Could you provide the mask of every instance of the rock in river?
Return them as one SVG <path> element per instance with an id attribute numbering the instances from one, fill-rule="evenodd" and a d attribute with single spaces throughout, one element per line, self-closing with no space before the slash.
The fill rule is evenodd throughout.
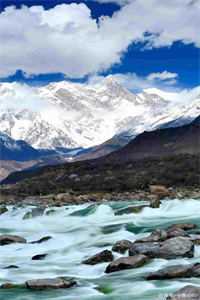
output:
<path id="1" fill-rule="evenodd" d="M 150 273 L 146 278 L 148 279 L 146 280 L 161 280 L 179 278 L 185 278 L 196 277 L 200 277 L 200 264 L 198 263 L 197 263 L 193 265 L 175 265 L 164 268 L 155 272 Z"/>
<path id="2" fill-rule="evenodd" d="M 112 252 L 108 250 L 105 250 L 101 252 L 96 254 L 93 256 L 87 259 L 82 262 L 83 264 L 94 265 L 98 264 L 99 263 L 108 262 L 113 261 L 114 258 Z"/>
<path id="3" fill-rule="evenodd" d="M 109 273 L 119 271 L 124 270 L 141 267 L 149 261 L 148 257 L 144 255 L 134 255 L 136 256 L 128 257 L 123 257 L 119 258 L 112 262 L 108 265 L 105 271 L 105 273 Z"/>
<path id="4" fill-rule="evenodd" d="M 30 244 L 39 244 L 47 241 L 53 238 L 50 236 L 46 236 L 38 240 L 30 242 Z"/>
<path id="5" fill-rule="evenodd" d="M 42 216 L 44 214 L 45 208 L 39 207 L 35 207 L 37 208 L 34 208 L 30 211 L 25 214 L 23 218 L 24 220 L 27 219 L 33 218 L 35 217 Z"/>
<path id="6" fill-rule="evenodd" d="M 186 257 L 190 258 L 194 256 L 194 244 L 189 238 L 185 237 L 176 237 L 168 239 L 166 241 L 162 242 L 151 242 L 139 243 L 135 242 L 132 246 L 129 251 L 129 255 L 132 256 L 138 254 L 143 254 L 148 256 L 152 258 L 156 258 L 173 259 L 180 257 Z"/>
<path id="7" fill-rule="evenodd" d="M 33 255 L 32 260 L 41 260 L 45 259 L 48 254 L 39 254 L 34 256 Z"/>
<path id="8" fill-rule="evenodd" d="M 7 212 L 8 210 L 6 206 L 1 206 L 0 209 L 0 215 L 1 215 Z"/>
<path id="9" fill-rule="evenodd" d="M 130 249 L 133 243 L 131 241 L 127 240 L 121 240 L 119 241 L 118 241 L 113 245 L 112 250 L 113 251 L 123 254 L 128 250 Z"/>
<path id="10" fill-rule="evenodd" d="M 161 246 L 160 251 L 160 257 L 163 258 L 173 259 L 179 257 L 186 257 L 190 258 L 194 256 L 194 245 L 192 241 L 188 238 L 184 237 L 175 237 L 165 241 Z"/>
<path id="11" fill-rule="evenodd" d="M 23 238 L 19 236 L 13 235 L 1 235 L 0 238 L 0 246 L 9 245 L 9 244 L 18 243 L 26 243 L 26 239 Z"/>
<path id="12" fill-rule="evenodd" d="M 199 300 L 200 298 L 200 287 L 197 287 L 189 285 L 185 287 L 176 292 L 173 296 L 170 296 L 166 299 L 169 300 Z"/>
<path id="13" fill-rule="evenodd" d="M 64 278 L 62 277 L 58 277 L 56 278 L 44 279 L 40 279 L 30 280 L 26 281 L 26 286 L 28 289 L 35 290 L 55 289 L 69 288 L 77 284 L 76 283 L 73 279 Z"/>

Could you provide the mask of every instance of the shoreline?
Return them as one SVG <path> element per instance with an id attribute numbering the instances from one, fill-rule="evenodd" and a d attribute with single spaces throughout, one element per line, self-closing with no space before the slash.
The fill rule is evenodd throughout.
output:
<path id="1" fill-rule="evenodd" d="M 17 205 L 21 204 L 23 205 L 48 206 L 46 207 L 58 206 L 59 207 L 67 205 L 78 205 L 86 203 L 100 203 L 110 201 L 148 201 L 154 207 L 159 207 L 160 200 L 167 199 L 178 199 L 182 200 L 190 198 L 193 199 L 200 199 L 200 188 L 167 188 L 163 186 L 157 186 L 165 189 L 165 193 L 160 193 L 157 191 L 144 191 L 140 190 L 136 191 L 118 192 L 91 192 L 87 193 L 73 192 L 72 191 L 64 193 L 53 194 L 38 196 L 40 195 L 32 196 L 21 196 L 7 193 L 7 194 L 0 193 L 0 205 Z"/>

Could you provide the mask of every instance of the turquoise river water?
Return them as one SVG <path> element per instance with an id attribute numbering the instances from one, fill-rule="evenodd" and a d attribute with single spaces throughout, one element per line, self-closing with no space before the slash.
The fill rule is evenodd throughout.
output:
<path id="1" fill-rule="evenodd" d="M 200 262 L 200 246 L 195 247 L 195 257 L 191 259 L 184 258 L 174 260 L 154 259 L 148 264 L 141 268 L 107 274 L 103 273 L 108 263 L 99 264 L 94 266 L 82 265 L 82 260 L 105 249 L 111 249 L 115 242 L 122 239 L 128 239 L 132 241 L 147 235 L 155 228 L 165 228 L 174 223 L 191 222 L 200 225 L 200 200 L 173 200 L 163 201 L 161 207 L 157 209 L 145 208 L 139 213 L 115 215 L 116 210 L 129 206 L 130 202 L 118 202 L 112 203 L 106 202 L 99 205 L 93 205 L 89 204 L 56 208 L 49 214 L 45 213 L 41 216 L 24 220 L 23 217 L 26 212 L 30 211 L 32 207 L 9 207 L 9 211 L 0 216 L 0 234 L 13 234 L 22 236 L 29 242 L 48 235 L 53 236 L 50 240 L 40 244 L 14 244 L 0 247 L 0 284 L 7 282 L 22 283 L 29 279 L 48 278 L 61 276 L 74 277 L 79 284 L 75 287 L 69 289 L 34 292 L 21 288 L 6 290 L 0 290 L 0 300 L 95 300 L 165 300 L 167 295 L 188 284 L 200 285 L 200 279 L 195 278 L 187 279 L 158 281 L 148 282 L 143 279 L 147 273 L 169 265 Z M 48 253 L 46 259 L 39 261 L 33 261 L 30 257 L 42 253 Z M 3 269 L 9 265 L 18 265 L 19 269 Z M 131 205 L 139 203 L 132 201 Z M 116 258 L 121 255 L 115 253 Z"/>

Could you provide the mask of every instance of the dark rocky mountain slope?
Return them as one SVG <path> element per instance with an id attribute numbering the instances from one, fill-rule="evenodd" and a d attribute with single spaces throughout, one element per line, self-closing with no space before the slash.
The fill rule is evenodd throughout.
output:
<path id="1" fill-rule="evenodd" d="M 145 132 L 137 137 L 123 148 L 104 157 L 92 160 L 69 163 L 57 166 L 46 167 L 29 172 L 17 172 L 10 175 L 3 183 L 18 183 L 10 187 L 13 193 L 20 195 L 27 195 L 44 194 L 64 192 L 72 190 L 77 192 L 122 191 L 128 191 L 138 189 L 147 189 L 150 184 L 164 184 L 168 186 L 181 187 L 190 187 L 199 186 L 200 180 L 200 116 L 191 123 L 191 124 L 175 128 L 169 128 L 157 130 L 150 132 Z"/>

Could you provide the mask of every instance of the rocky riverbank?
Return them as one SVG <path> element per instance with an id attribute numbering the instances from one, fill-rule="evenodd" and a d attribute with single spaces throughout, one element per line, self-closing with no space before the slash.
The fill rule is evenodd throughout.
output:
<path id="1" fill-rule="evenodd" d="M 0 204 L 10 205 L 21 204 L 29 205 L 56 206 L 63 206 L 69 204 L 73 204 L 94 203 L 99 203 L 109 201 L 125 201 L 129 200 L 148 201 L 154 207 L 158 207 L 161 199 L 200 199 L 200 189 L 196 188 L 169 188 L 165 186 L 161 185 L 151 185 L 147 191 L 141 190 L 122 192 L 98 192 L 84 193 L 76 192 L 71 190 L 64 193 L 35 196 L 15 195 L 12 191 L 12 187 L 8 186 L 2 187 L 0 195 Z"/>

